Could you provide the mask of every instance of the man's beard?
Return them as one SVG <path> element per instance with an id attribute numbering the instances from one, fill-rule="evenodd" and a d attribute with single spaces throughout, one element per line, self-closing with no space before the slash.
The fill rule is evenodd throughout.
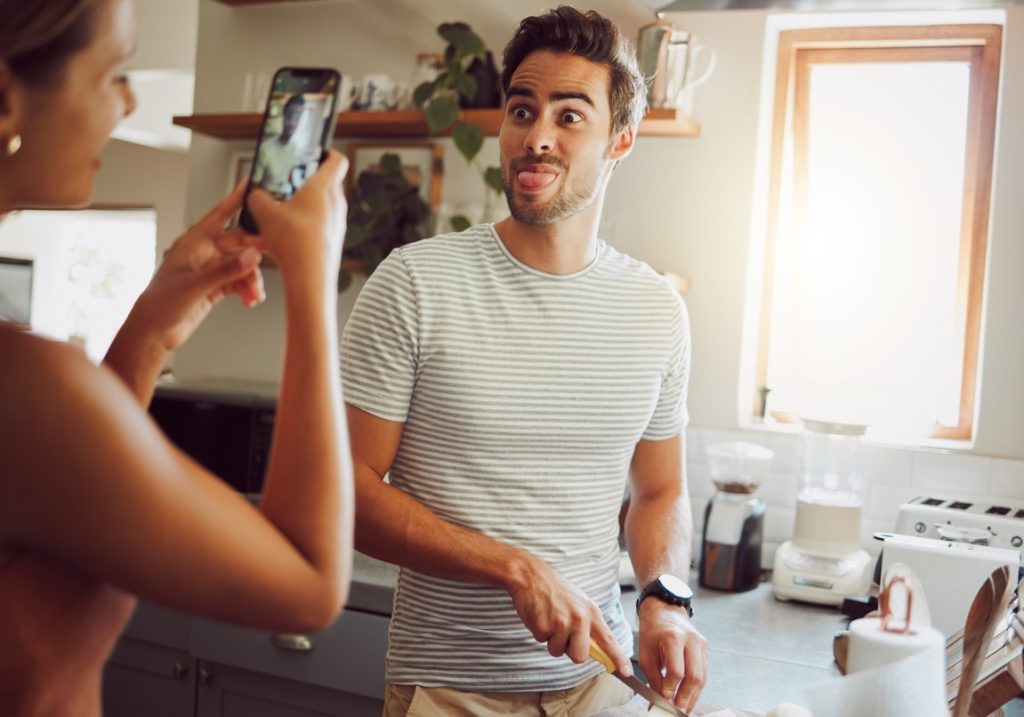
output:
<path id="1" fill-rule="evenodd" d="M 517 200 L 514 189 L 514 178 L 520 167 L 535 164 L 547 164 L 558 168 L 560 172 L 556 181 L 565 180 L 567 176 L 568 164 L 562 160 L 549 155 L 529 156 L 511 161 L 507 169 L 502 168 L 502 176 L 504 191 L 511 216 L 520 223 L 535 226 L 544 226 L 577 215 L 592 203 L 598 194 L 599 181 L 596 176 L 585 186 L 572 186 L 566 181 L 554 198 L 543 203 L 534 203 Z"/>

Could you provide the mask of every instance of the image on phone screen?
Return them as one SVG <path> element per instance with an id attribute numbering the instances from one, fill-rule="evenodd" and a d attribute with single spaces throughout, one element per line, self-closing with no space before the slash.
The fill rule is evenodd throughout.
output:
<path id="1" fill-rule="evenodd" d="M 333 139 L 339 74 L 335 70 L 307 68 L 283 68 L 275 73 L 261 126 L 246 196 L 255 187 L 262 188 L 279 200 L 288 200 L 317 169 L 323 154 Z M 244 205 L 240 220 L 241 226 L 250 231 L 257 231 L 254 219 Z"/>

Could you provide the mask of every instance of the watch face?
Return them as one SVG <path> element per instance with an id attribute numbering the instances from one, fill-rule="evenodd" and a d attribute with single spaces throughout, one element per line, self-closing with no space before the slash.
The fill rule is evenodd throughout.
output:
<path id="1" fill-rule="evenodd" d="M 665 574 L 659 578 L 664 587 L 672 593 L 682 599 L 689 600 L 693 598 L 693 593 L 689 586 L 680 579 L 673 575 Z"/>

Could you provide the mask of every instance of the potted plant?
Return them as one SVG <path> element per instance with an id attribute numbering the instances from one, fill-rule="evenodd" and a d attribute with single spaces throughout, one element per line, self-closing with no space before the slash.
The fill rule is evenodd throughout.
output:
<path id="1" fill-rule="evenodd" d="M 339 292 L 350 286 L 352 272 L 364 272 L 368 277 L 393 249 L 429 236 L 431 229 L 431 208 L 420 196 L 417 189 L 403 176 L 400 159 L 396 154 L 384 154 L 378 170 L 365 170 L 356 178 L 350 200 L 343 266 L 339 276 Z M 413 102 L 424 108 L 430 134 L 435 134 L 450 128 L 455 146 L 468 163 L 478 171 L 485 183 L 485 192 L 503 193 L 500 169 L 496 167 L 484 167 L 476 160 L 484 140 L 483 131 L 478 125 L 459 120 L 460 107 L 479 107 L 481 102 L 500 107 L 500 96 L 497 90 L 498 76 L 491 57 L 480 37 L 466 23 L 443 23 L 438 28 L 438 34 L 447 41 L 443 67 L 435 79 L 422 83 L 414 89 Z M 450 217 L 451 227 L 459 232 L 472 224 L 464 215 Z"/>
<path id="2" fill-rule="evenodd" d="M 402 172 L 401 161 L 397 154 L 387 153 L 381 157 L 379 168 L 363 170 L 357 177 L 349 200 L 348 225 L 338 288 L 341 292 L 351 284 L 351 272 L 360 271 L 369 276 L 393 249 L 426 237 L 430 231 L 431 210 L 429 204 L 420 196 L 418 188 L 409 182 Z"/>
<path id="3" fill-rule="evenodd" d="M 493 191 L 499 194 L 504 191 L 499 167 L 482 167 L 476 159 L 484 140 L 483 131 L 478 125 L 458 119 L 460 108 L 481 106 L 477 98 L 488 95 L 485 105 L 500 106 L 500 95 L 497 91 L 498 76 L 491 54 L 486 49 L 482 40 L 466 23 L 442 23 L 438 28 L 438 34 L 447 41 L 444 68 L 434 80 L 422 83 L 414 89 L 413 100 L 416 105 L 424 108 L 429 129 L 432 135 L 450 128 L 455 147 L 480 174 L 485 184 L 485 192 Z M 471 224 L 465 216 L 457 215 L 450 218 L 452 228 L 460 232 Z"/>

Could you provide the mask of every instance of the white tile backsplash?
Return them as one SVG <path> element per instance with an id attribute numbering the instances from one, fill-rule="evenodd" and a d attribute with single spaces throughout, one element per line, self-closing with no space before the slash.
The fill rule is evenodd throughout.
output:
<path id="1" fill-rule="evenodd" d="M 1024 499 L 1024 461 L 1018 461 L 1003 459 L 992 459 L 992 475 L 991 490 L 993 494 L 1019 500 Z"/>
<path id="2" fill-rule="evenodd" d="M 800 441 L 798 435 L 786 434 L 771 434 L 768 447 L 775 453 L 772 463 L 772 471 L 777 472 L 787 472 L 797 475 L 801 467 Z"/>
<path id="3" fill-rule="evenodd" d="M 781 473 L 774 471 L 765 479 L 757 493 L 769 506 L 788 508 L 794 508 L 798 482 L 798 475 L 794 472 Z"/>
<path id="4" fill-rule="evenodd" d="M 900 504 L 914 497 L 928 495 L 998 505 L 1024 503 L 1024 461 L 1011 460 L 946 452 L 905 449 L 868 445 L 865 451 L 864 477 L 865 484 L 861 547 L 876 555 L 882 546 L 870 536 L 874 533 L 894 530 Z M 800 479 L 801 445 L 799 435 L 769 433 L 762 430 L 736 430 L 706 429 L 692 426 L 687 429 L 687 475 L 693 507 L 695 531 L 694 556 L 699 555 L 699 538 L 704 509 L 714 490 L 710 477 L 704 446 L 725 441 L 745 441 L 766 446 L 775 452 L 770 474 L 756 493 L 767 503 L 764 535 L 763 566 L 769 568 L 777 545 L 792 538 L 796 494 Z"/>
<path id="5" fill-rule="evenodd" d="M 893 486 L 897 485 L 910 486 L 912 482 L 914 459 L 913 452 L 884 447 L 868 446 L 865 452 L 864 469 L 865 482 Z"/>
<path id="6" fill-rule="evenodd" d="M 913 487 L 900 485 L 868 484 L 865 490 L 865 508 L 863 517 L 867 519 L 886 522 L 889 530 L 895 527 L 900 505 L 921 494 Z"/>
<path id="7" fill-rule="evenodd" d="M 686 480 L 689 487 L 691 496 L 699 495 L 708 496 L 715 490 L 710 478 L 710 472 L 709 465 L 705 462 L 697 462 L 687 461 L 686 472 Z"/>
<path id="8" fill-rule="evenodd" d="M 779 543 L 789 540 L 792 536 L 795 516 L 795 508 L 781 508 L 773 506 L 767 506 L 765 514 L 763 539 Z"/>
<path id="9" fill-rule="evenodd" d="M 771 436 L 762 432 L 716 429 L 700 429 L 702 434 L 701 440 L 703 449 L 718 443 L 738 441 L 752 443 L 771 448 L 769 444 Z M 701 461 L 707 461 L 705 450 L 701 450 L 699 457 Z"/>
<path id="10" fill-rule="evenodd" d="M 991 479 L 991 457 L 922 451 L 913 453 L 913 470 L 912 485 L 923 489 L 945 491 L 954 496 L 966 493 L 986 495 L 990 493 Z"/>
<path id="11" fill-rule="evenodd" d="M 706 461 L 706 457 L 703 449 L 703 433 L 700 429 L 688 428 L 684 431 L 685 445 L 684 455 L 688 466 L 697 461 L 702 462 Z"/>

